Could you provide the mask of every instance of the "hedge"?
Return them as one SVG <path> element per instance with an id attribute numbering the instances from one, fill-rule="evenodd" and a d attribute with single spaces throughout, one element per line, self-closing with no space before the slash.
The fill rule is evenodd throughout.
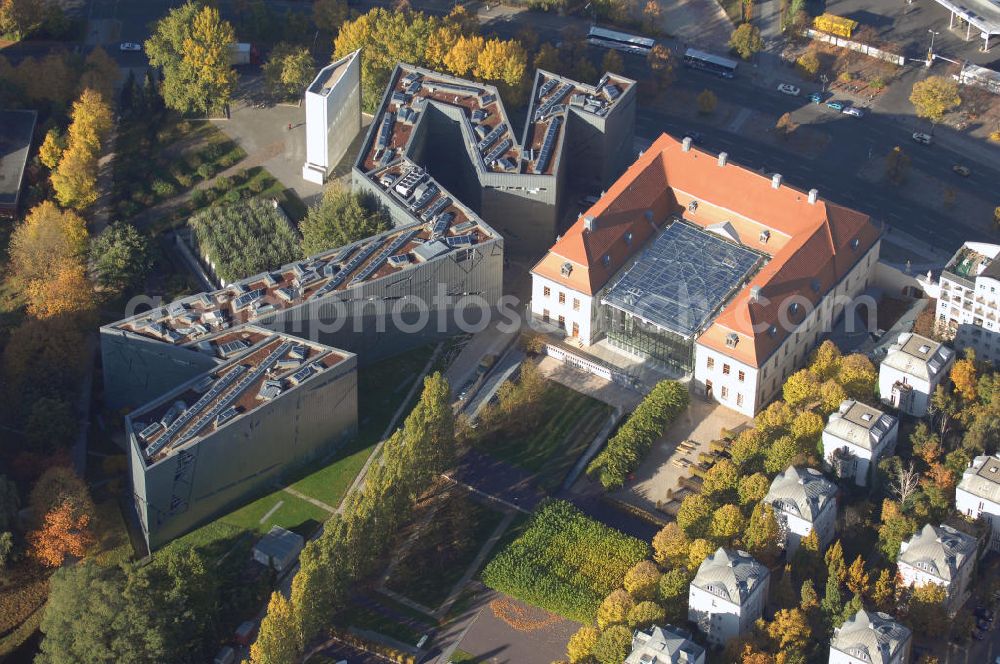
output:
<path id="1" fill-rule="evenodd" d="M 649 547 L 645 542 L 626 535 L 591 519 L 566 501 L 552 501 L 539 508 L 524 534 L 504 548 L 484 569 L 482 579 L 487 586 L 567 618 L 585 623 L 593 622 L 599 604 L 613 590 L 621 586 L 626 573 L 633 565 L 649 556 Z"/>
<path id="2" fill-rule="evenodd" d="M 284 212 L 270 201 L 256 198 L 225 206 L 210 207 L 197 213 L 188 221 L 194 232 L 200 254 L 209 258 L 217 275 L 228 284 L 270 269 L 275 269 L 302 257 L 298 236 Z"/>
<path id="3" fill-rule="evenodd" d="M 651 448 L 656 439 L 663 435 L 666 429 L 689 405 L 689 395 L 687 387 L 671 379 L 659 382 L 642 401 L 610 440 L 604 450 L 592 461 L 587 470 L 588 475 L 598 477 L 606 490 L 621 487 L 626 478 L 639 464 Z"/>

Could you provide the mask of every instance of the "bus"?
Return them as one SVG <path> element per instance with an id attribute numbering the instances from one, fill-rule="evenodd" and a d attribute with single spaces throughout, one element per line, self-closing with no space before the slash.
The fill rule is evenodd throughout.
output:
<path id="1" fill-rule="evenodd" d="M 690 48 L 685 51 L 684 60 L 685 66 L 706 71 L 717 75 L 724 78 L 734 79 L 738 65 L 736 61 L 709 53 Z"/>
<path id="2" fill-rule="evenodd" d="M 589 29 L 588 42 L 592 45 L 637 55 L 646 56 L 651 50 L 655 43 L 653 39 L 599 27 L 593 26 Z"/>

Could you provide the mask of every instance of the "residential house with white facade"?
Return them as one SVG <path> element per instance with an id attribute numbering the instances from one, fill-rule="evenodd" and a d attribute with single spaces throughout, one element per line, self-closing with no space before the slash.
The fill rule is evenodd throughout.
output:
<path id="1" fill-rule="evenodd" d="M 834 538 L 836 527 L 836 502 L 837 486 L 813 468 L 799 468 L 792 466 L 775 477 L 763 501 L 773 507 L 782 537 L 782 546 L 791 555 L 797 549 L 802 538 L 815 531 L 822 551 Z"/>
<path id="2" fill-rule="evenodd" d="M 636 630 L 633 635 L 632 649 L 623 664 L 705 664 L 706 653 L 704 648 L 693 641 L 687 631 L 672 625 L 661 627 L 653 625 L 648 631 Z"/>
<path id="3" fill-rule="evenodd" d="M 585 350 L 596 343 L 692 377 L 693 392 L 751 417 L 779 394 L 786 378 L 804 363 L 820 337 L 872 282 L 881 236 L 867 215 L 820 199 L 818 190 L 801 191 L 786 184 L 779 173 L 767 177 L 731 162 L 727 153 L 710 154 L 692 145 L 691 139 L 678 140 L 664 134 L 565 232 L 532 270 L 532 317 L 558 327 L 568 339 Z"/>
<path id="4" fill-rule="evenodd" d="M 898 418 L 854 400 L 844 400 L 836 413 L 831 414 L 822 434 L 824 465 L 836 477 L 853 482 L 859 486 L 868 486 L 880 459 L 893 453 L 898 437 Z"/>
<path id="5" fill-rule="evenodd" d="M 868 612 L 862 609 L 834 631 L 831 641 L 829 664 L 909 664 L 912 645 L 912 631 L 885 613 Z"/>
<path id="6" fill-rule="evenodd" d="M 954 350 L 938 342 L 914 333 L 903 333 L 889 349 L 879 368 L 879 389 L 881 400 L 905 413 L 922 418 L 927 412 L 934 391 L 947 377 L 955 358 Z"/>
<path id="7" fill-rule="evenodd" d="M 720 548 L 703 561 L 689 587 L 689 606 L 688 617 L 706 636 L 711 645 L 723 646 L 732 639 L 750 631 L 755 621 L 761 617 L 767 599 L 769 582 L 769 569 L 746 552 Z"/>
<path id="8" fill-rule="evenodd" d="M 989 547 L 995 551 L 1000 551 L 1000 456 L 976 456 L 964 473 L 961 480 L 956 488 L 955 505 L 957 511 L 968 518 L 974 520 L 981 517 L 990 524 Z"/>
<path id="9" fill-rule="evenodd" d="M 930 296 L 937 298 L 935 330 L 937 334 L 952 341 L 957 350 L 973 348 L 978 359 L 1000 364 L 1000 262 L 996 261 L 1000 253 L 1000 245 L 974 242 L 966 242 L 953 256 L 942 272 L 936 283 L 925 281 L 925 289 Z"/>
<path id="10" fill-rule="evenodd" d="M 976 558 L 977 542 L 975 538 L 946 525 L 935 526 L 927 524 L 909 539 L 901 543 L 897 566 L 897 570 L 904 586 L 920 586 L 931 583 L 944 587 L 947 595 L 946 603 L 952 613 L 958 609 L 966 599 L 969 584 Z"/>

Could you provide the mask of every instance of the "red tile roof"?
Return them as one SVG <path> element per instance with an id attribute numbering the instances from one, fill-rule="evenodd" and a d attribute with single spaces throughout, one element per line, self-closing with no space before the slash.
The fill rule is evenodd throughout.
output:
<path id="1" fill-rule="evenodd" d="M 532 271 L 590 296 L 600 290 L 654 232 L 654 223 L 661 224 L 673 213 L 703 227 L 729 221 L 743 243 L 771 255 L 771 259 L 749 283 L 761 287 L 761 302 L 751 302 L 750 287 L 740 291 L 698 340 L 751 366 L 760 366 L 789 334 L 778 322 L 778 307 L 789 297 L 796 294 L 815 304 L 838 283 L 878 240 L 879 233 L 867 215 L 819 199 L 810 204 L 807 194 L 783 184 L 774 189 L 771 178 L 731 163 L 720 166 L 718 157 L 693 147 L 685 153 L 680 141 L 663 134 L 591 208 L 562 236 Z M 740 335 L 735 348 L 724 343 L 730 331 Z M 568 261 L 573 268 L 567 278 L 559 268 Z M 585 217 L 593 217 L 594 230 L 585 231 Z M 771 235 L 765 244 L 760 241 L 760 232 L 766 229 Z M 628 232 L 632 233 L 631 245 L 624 241 Z M 778 328 L 772 336 L 768 329 L 774 324 Z M 697 208 L 690 211 L 690 202 L 697 201 Z M 601 258 L 609 256 L 607 266 Z"/>

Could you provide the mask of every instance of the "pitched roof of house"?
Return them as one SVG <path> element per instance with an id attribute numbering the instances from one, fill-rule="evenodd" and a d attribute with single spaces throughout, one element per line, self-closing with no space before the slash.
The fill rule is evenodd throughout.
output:
<path id="1" fill-rule="evenodd" d="M 801 296 L 814 305 L 839 282 L 878 240 L 879 233 L 865 214 L 827 202 L 781 183 L 775 189 L 772 179 L 691 146 L 688 150 L 681 141 L 663 134 L 557 242 L 534 268 L 533 272 L 590 296 L 600 290 L 669 216 L 677 215 L 702 227 L 721 226 L 747 246 L 767 253 L 771 259 L 750 281 L 749 286 L 757 286 L 762 297 L 753 301 L 749 287 L 739 292 L 701 336 L 698 341 L 751 366 L 760 366 L 790 333 L 778 324 L 778 306 L 791 295 Z M 736 346 L 727 345 L 726 339 L 731 331 L 739 335 Z"/>
<path id="2" fill-rule="evenodd" d="M 924 571 L 950 583 L 959 569 L 967 559 L 976 553 L 976 539 L 947 525 L 936 526 L 927 524 L 908 540 L 901 543 L 901 551 L 898 561 Z"/>
<path id="3" fill-rule="evenodd" d="M 862 609 L 840 627 L 836 629 L 831 642 L 831 648 L 857 659 L 875 664 L 889 664 L 911 638 L 912 634 L 908 628 L 897 622 L 890 616 L 884 613 L 869 612 Z"/>
<path id="4" fill-rule="evenodd" d="M 806 521 L 813 522 L 823 510 L 833 503 L 837 490 L 836 486 L 818 471 L 811 468 L 800 469 L 790 465 L 784 472 L 776 476 L 772 482 L 764 501 L 785 512 L 798 516 Z"/>
<path id="5" fill-rule="evenodd" d="M 637 630 L 633 633 L 632 650 L 623 664 L 680 664 L 696 662 L 704 656 L 705 649 L 693 641 L 689 632 L 672 625 L 667 625 L 663 628 L 653 625 L 648 632 Z"/>
<path id="6" fill-rule="evenodd" d="M 699 588 L 740 606 L 762 584 L 766 584 L 769 576 L 769 569 L 747 553 L 720 547 L 716 552 L 708 556 L 701 564 L 691 584 Z"/>
<path id="7" fill-rule="evenodd" d="M 837 411 L 829 416 L 824 432 L 863 449 L 872 450 L 879 447 L 890 431 L 896 424 L 896 418 L 881 411 L 854 400 L 844 400 Z"/>
<path id="8" fill-rule="evenodd" d="M 995 503 L 1000 503 L 1000 457 L 994 456 L 977 456 L 963 473 L 962 479 L 957 488 Z"/>

